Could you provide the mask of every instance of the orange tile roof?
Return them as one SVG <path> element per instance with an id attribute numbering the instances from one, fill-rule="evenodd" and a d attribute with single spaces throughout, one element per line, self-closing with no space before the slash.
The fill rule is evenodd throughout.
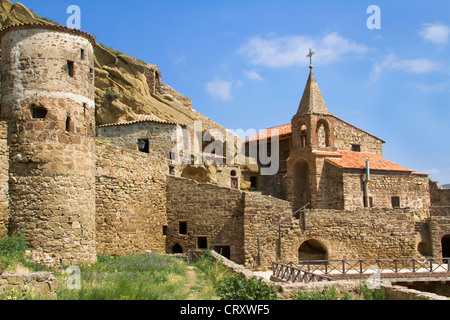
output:
<path id="1" fill-rule="evenodd" d="M 272 137 L 277 136 L 282 137 L 290 135 L 292 132 L 292 125 L 290 124 L 287 124 L 283 125 L 266 129 L 255 135 L 246 140 L 245 142 L 257 141 L 258 140 L 269 139 Z"/>
<path id="2" fill-rule="evenodd" d="M 142 114 L 140 114 L 136 120 L 130 121 L 122 121 L 122 122 L 107 124 L 97 126 L 100 127 L 106 127 L 122 125 L 126 125 L 138 123 L 147 122 L 167 123 L 168 124 L 177 124 L 177 123 L 164 120 L 163 120 L 156 116 L 152 114 L 148 115 Z"/>
<path id="3" fill-rule="evenodd" d="M 341 157 L 335 158 L 328 158 L 325 160 L 342 168 L 351 169 L 366 169 L 366 159 L 369 159 L 370 166 L 370 170 L 389 171 L 403 172 L 407 172 L 417 174 L 417 173 L 401 166 L 386 159 L 379 155 L 372 153 L 361 152 L 345 151 L 338 151 L 341 155 Z"/>

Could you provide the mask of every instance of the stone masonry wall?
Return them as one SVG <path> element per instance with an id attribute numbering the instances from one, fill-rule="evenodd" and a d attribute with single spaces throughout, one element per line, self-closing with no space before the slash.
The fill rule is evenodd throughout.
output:
<path id="1" fill-rule="evenodd" d="M 334 135 L 335 147 L 339 150 L 350 151 L 352 150 L 351 145 L 356 144 L 361 146 L 361 152 L 371 152 L 382 156 L 382 141 L 369 134 L 358 128 L 338 118 L 334 117 L 335 118 L 334 125 Z"/>
<path id="2" fill-rule="evenodd" d="M 149 154 L 169 158 L 171 153 L 174 149 L 176 142 L 173 136 L 177 126 L 176 124 L 148 121 L 130 124 L 126 124 L 109 126 L 109 125 L 99 127 L 97 130 L 97 135 L 99 140 L 105 140 L 117 146 L 128 148 L 134 150 L 138 150 L 138 139 L 148 139 L 149 143 Z"/>
<path id="3" fill-rule="evenodd" d="M 278 227 L 270 232 L 260 241 L 261 259 L 261 266 L 256 265 L 257 248 L 255 244 L 248 248 L 246 266 L 251 268 L 270 269 L 272 261 L 299 261 L 299 248 L 306 240 L 314 240 L 326 250 L 326 258 L 331 260 L 340 259 L 353 259 L 392 258 L 413 257 L 418 255 L 417 248 L 418 242 L 415 231 L 414 225 L 416 213 L 409 209 L 378 209 L 374 208 L 349 212 L 337 210 L 318 209 L 306 211 L 304 217 L 300 214 L 300 219 L 292 218 L 281 225 L 281 248 L 278 239 Z M 265 216 L 262 211 L 258 216 L 258 220 L 263 221 L 268 218 L 273 218 L 272 213 Z"/>
<path id="4" fill-rule="evenodd" d="M 373 201 L 373 207 L 386 208 L 392 208 L 391 197 L 400 197 L 400 208 L 428 209 L 430 205 L 430 201 L 428 181 L 428 177 L 423 175 L 415 174 L 409 174 L 385 172 L 373 172 L 371 174 L 371 180 L 368 185 L 369 195 Z M 348 170 L 343 173 L 345 201 L 345 210 L 353 210 L 364 206 L 363 199 L 364 195 L 363 190 L 363 174 Z"/>
<path id="5" fill-rule="evenodd" d="M 9 202 L 8 198 L 9 188 L 8 182 L 9 176 L 9 154 L 7 140 L 7 125 L 6 121 L 0 121 L 0 237 L 4 237 L 7 233 L 9 212 Z"/>
<path id="6" fill-rule="evenodd" d="M 206 238 L 206 246 L 214 248 L 229 246 L 231 260 L 243 264 L 244 256 L 243 248 L 244 242 L 243 219 L 244 193 L 236 189 L 232 189 L 210 184 L 201 184 L 189 179 L 171 176 L 167 176 L 167 215 L 168 219 L 167 230 L 167 252 L 172 252 L 174 245 L 180 245 L 183 251 L 199 249 L 199 238 Z M 180 222 L 186 223 L 186 232 L 180 232 Z"/>
<path id="7" fill-rule="evenodd" d="M 162 227 L 167 225 L 165 203 L 166 199 L 165 188 L 165 175 L 168 171 L 168 166 L 163 159 L 146 154 L 102 143 L 97 143 L 96 176 L 96 212 L 97 255 L 122 255 L 140 253 L 147 251 L 152 251 L 165 254 L 165 238 Z"/>

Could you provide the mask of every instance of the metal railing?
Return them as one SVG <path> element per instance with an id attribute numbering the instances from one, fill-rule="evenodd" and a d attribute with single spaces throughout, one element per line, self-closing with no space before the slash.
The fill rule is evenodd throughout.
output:
<path id="1" fill-rule="evenodd" d="M 450 272 L 450 258 L 406 258 L 404 259 L 370 259 L 348 260 L 325 260 L 303 261 L 277 262 L 273 262 L 273 274 L 276 278 L 280 273 L 280 267 L 286 275 L 295 271 L 299 270 L 317 275 L 367 274 L 382 273 L 423 273 L 446 272 Z M 293 269 L 291 271 L 283 270 L 287 268 Z"/>

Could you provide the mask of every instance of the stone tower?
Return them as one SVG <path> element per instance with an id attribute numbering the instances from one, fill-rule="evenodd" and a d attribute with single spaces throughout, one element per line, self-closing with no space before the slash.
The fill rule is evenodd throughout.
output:
<path id="1" fill-rule="evenodd" d="M 1 87 L 2 98 L 1 115 L 8 123 L 10 213 L 9 232 L 22 231 L 30 245 L 36 250 L 50 255 L 57 264 L 66 265 L 96 262 L 95 217 L 95 124 L 94 85 L 94 51 L 95 41 L 93 37 L 81 31 L 54 25 L 38 24 L 22 24 L 6 27 L 0 31 L 2 48 L 1 65 L 2 82 Z"/>

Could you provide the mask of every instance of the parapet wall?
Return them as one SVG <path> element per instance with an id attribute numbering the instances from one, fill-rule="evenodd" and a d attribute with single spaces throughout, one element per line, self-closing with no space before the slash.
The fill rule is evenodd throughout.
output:
<path id="1" fill-rule="evenodd" d="M 161 253 L 165 253 L 165 238 L 162 227 L 167 225 L 165 203 L 166 195 L 165 188 L 166 174 L 169 168 L 163 159 L 123 148 L 102 143 L 97 143 L 96 176 L 96 221 L 97 255 L 123 255 L 139 253 L 150 251 Z"/>

